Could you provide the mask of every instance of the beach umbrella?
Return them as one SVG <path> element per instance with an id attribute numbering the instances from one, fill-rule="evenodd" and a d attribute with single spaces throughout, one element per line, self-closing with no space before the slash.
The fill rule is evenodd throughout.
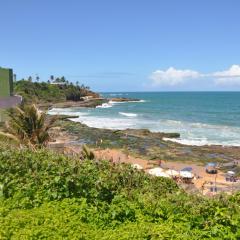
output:
<path id="1" fill-rule="evenodd" d="M 149 173 L 152 175 L 156 177 L 161 177 L 170 178 L 170 177 L 167 173 L 163 172 L 156 172 L 154 173 Z"/>
<path id="2" fill-rule="evenodd" d="M 155 176 L 161 177 L 170 178 L 170 176 L 165 172 L 160 172 Z"/>
<path id="3" fill-rule="evenodd" d="M 194 169 L 191 167 L 186 167 L 181 170 L 182 171 L 186 171 L 190 172 Z"/>
<path id="4" fill-rule="evenodd" d="M 134 169 L 141 170 L 144 168 L 140 165 L 138 164 L 133 164 L 131 165 Z"/>
<path id="5" fill-rule="evenodd" d="M 183 178 L 189 178 L 189 179 L 194 177 L 194 176 L 191 172 L 187 171 L 180 171 L 180 176 Z"/>
<path id="6" fill-rule="evenodd" d="M 227 174 L 232 176 L 236 174 L 235 173 L 234 171 L 228 171 Z"/>
<path id="7" fill-rule="evenodd" d="M 211 162 L 207 163 L 207 166 L 212 167 L 216 167 L 217 165 L 217 163 Z"/>
<path id="8" fill-rule="evenodd" d="M 179 176 L 179 172 L 177 171 L 172 169 L 168 169 L 165 173 L 166 173 L 171 176 L 176 177 L 174 176 Z"/>
<path id="9" fill-rule="evenodd" d="M 157 168 L 153 168 L 148 171 L 150 173 L 148 174 L 154 175 L 160 173 L 158 172 L 163 172 L 163 169 L 159 167 L 155 167 Z"/>
<path id="10" fill-rule="evenodd" d="M 162 168 L 156 167 L 158 168 L 154 168 L 149 170 L 149 174 L 154 175 L 152 176 L 163 177 L 170 178 L 170 176 L 166 173 L 164 172 Z"/>

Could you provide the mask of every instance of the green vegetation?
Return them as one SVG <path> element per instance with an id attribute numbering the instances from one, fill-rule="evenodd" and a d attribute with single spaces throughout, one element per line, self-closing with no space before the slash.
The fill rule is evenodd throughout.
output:
<path id="1" fill-rule="evenodd" d="M 82 155 L 84 159 L 94 160 L 95 159 L 95 155 L 94 155 L 93 151 L 92 151 L 85 145 L 83 145 L 82 150 Z"/>
<path id="2" fill-rule="evenodd" d="M 215 199 L 208 199 L 200 196 L 187 194 L 177 187 L 173 181 L 161 178 L 151 177 L 140 171 L 135 170 L 125 164 L 114 164 L 104 161 L 99 162 L 95 161 L 70 158 L 43 150 L 33 152 L 29 150 L 13 150 L 9 147 L 0 147 L 0 239 L 119 239 L 240 239 L 240 215 L 239 208 L 240 194 L 229 197 L 223 195 Z"/>
<path id="3" fill-rule="evenodd" d="M 15 107 L 14 109 L 9 110 L 9 121 L 6 122 L 6 127 L 5 132 L 0 131 L 0 135 L 4 137 L 8 138 L 16 142 L 21 146 L 26 146 L 32 148 L 32 149 L 39 148 L 46 146 L 50 139 L 49 131 L 53 126 L 58 117 L 53 117 L 47 121 L 47 114 L 44 112 L 40 112 L 34 104 L 27 106 L 29 105 L 19 107 Z"/>
<path id="4" fill-rule="evenodd" d="M 87 95 L 97 95 L 88 89 L 90 88 L 83 85 L 80 86 L 71 84 L 70 84 L 64 79 L 64 84 L 57 84 L 52 84 L 44 82 L 33 82 L 29 80 L 28 81 L 24 80 L 18 81 L 15 83 L 14 90 L 15 93 L 22 96 L 25 102 L 30 103 L 34 102 L 35 103 L 55 103 L 68 100 L 78 101 L 83 97 Z M 61 80 L 62 83 L 63 79 L 62 78 L 58 81 L 57 79 L 56 82 L 57 83 Z"/>

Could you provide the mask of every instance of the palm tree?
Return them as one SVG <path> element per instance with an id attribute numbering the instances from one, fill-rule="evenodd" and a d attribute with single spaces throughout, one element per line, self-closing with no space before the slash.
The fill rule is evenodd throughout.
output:
<path id="1" fill-rule="evenodd" d="M 36 81 L 39 82 L 40 78 L 37 74 L 36 77 Z"/>
<path id="2" fill-rule="evenodd" d="M 9 113 L 9 120 L 6 124 L 6 132 L 0 132 L 0 136 L 1 135 L 15 141 L 21 146 L 26 146 L 34 149 L 38 148 L 45 147 L 50 140 L 49 130 L 52 128 L 58 117 L 54 117 L 48 120 L 47 119 L 47 114 L 44 112 L 40 112 L 34 104 L 33 105 L 27 106 L 17 107 L 13 109 Z"/>
<path id="3" fill-rule="evenodd" d="M 54 82 L 54 75 L 50 75 L 50 82 Z"/>
<path id="4" fill-rule="evenodd" d="M 61 82 L 66 82 L 66 79 L 63 75 L 61 78 Z"/>
<path id="5" fill-rule="evenodd" d="M 95 159 L 95 155 L 94 155 L 93 151 L 92 151 L 85 145 L 83 145 L 81 153 L 83 158 L 85 159 L 94 160 Z"/>

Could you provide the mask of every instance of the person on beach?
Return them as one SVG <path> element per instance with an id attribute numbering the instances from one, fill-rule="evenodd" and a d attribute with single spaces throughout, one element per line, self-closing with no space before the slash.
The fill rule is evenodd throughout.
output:
<path id="1" fill-rule="evenodd" d="M 202 193 L 202 195 L 205 189 L 205 184 L 208 182 L 204 181 L 201 187 Z"/>
<path id="2" fill-rule="evenodd" d="M 161 167 L 162 161 L 163 160 L 159 160 L 158 163 L 159 167 Z"/>

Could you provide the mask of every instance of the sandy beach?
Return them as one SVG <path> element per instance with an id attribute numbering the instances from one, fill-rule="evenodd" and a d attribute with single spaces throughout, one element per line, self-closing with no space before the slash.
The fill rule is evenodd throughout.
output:
<path id="1" fill-rule="evenodd" d="M 211 187 L 216 185 L 219 190 L 224 192 L 231 193 L 233 185 L 235 186 L 240 183 L 235 183 L 227 182 L 225 179 L 226 174 L 218 170 L 218 174 L 210 174 L 206 173 L 205 167 L 198 165 L 195 163 L 191 163 L 171 162 L 163 160 L 150 161 L 140 158 L 136 158 L 127 154 L 126 154 L 121 151 L 116 149 L 112 149 L 98 150 L 94 150 L 97 159 L 106 159 L 113 162 L 118 163 L 127 163 L 132 165 L 137 164 L 143 167 L 146 172 L 150 169 L 158 166 L 162 168 L 167 170 L 169 169 L 179 171 L 184 168 L 189 167 L 193 168 L 192 172 L 195 176 L 192 182 L 198 191 L 206 195 L 213 195 L 210 191 Z"/>

